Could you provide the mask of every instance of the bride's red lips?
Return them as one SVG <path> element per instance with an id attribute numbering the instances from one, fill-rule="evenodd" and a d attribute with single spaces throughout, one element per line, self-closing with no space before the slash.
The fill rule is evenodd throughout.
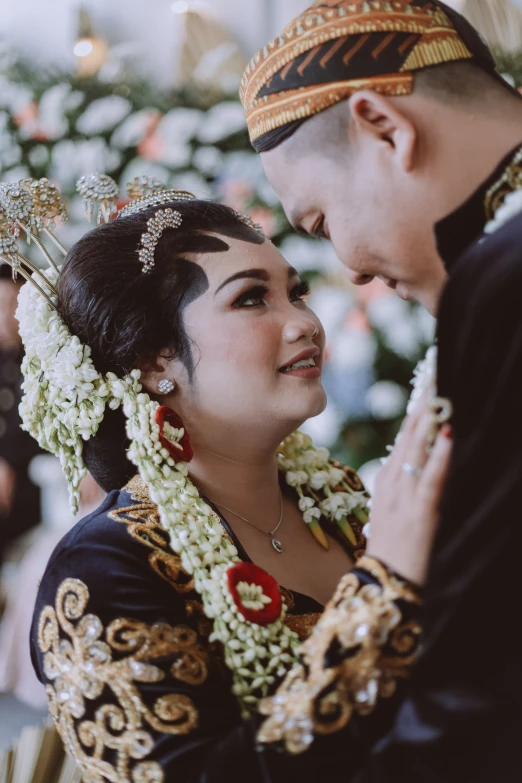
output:
<path id="1" fill-rule="evenodd" d="M 279 368 L 279 371 L 282 371 L 300 361 L 313 358 L 317 358 L 321 354 L 321 350 L 316 346 L 301 352 L 294 357 Z"/>

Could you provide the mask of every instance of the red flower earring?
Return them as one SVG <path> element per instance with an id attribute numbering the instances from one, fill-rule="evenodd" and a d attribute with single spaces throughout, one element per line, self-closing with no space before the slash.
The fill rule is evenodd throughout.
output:
<path id="1" fill-rule="evenodd" d="M 166 406 L 160 406 L 156 412 L 156 422 L 159 427 L 159 437 L 161 444 L 168 452 L 170 457 L 176 462 L 189 462 L 193 457 L 193 452 L 189 436 L 184 427 L 182 419 L 171 409 Z M 184 433 L 180 436 L 180 430 Z"/>

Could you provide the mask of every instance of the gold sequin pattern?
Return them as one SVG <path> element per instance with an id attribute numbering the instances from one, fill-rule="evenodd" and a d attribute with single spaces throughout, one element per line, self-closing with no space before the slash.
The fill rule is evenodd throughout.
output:
<path id="1" fill-rule="evenodd" d="M 492 220 L 496 212 L 502 205 L 506 197 L 511 193 L 522 188 L 522 149 L 518 149 L 513 158 L 508 164 L 500 177 L 489 189 L 486 194 L 484 204 L 487 221 Z"/>
<path id="2" fill-rule="evenodd" d="M 307 749 L 316 734 L 332 733 L 344 727 L 354 712 L 364 715 L 372 712 L 379 697 L 390 697 L 394 691 L 396 678 L 406 676 L 408 666 L 415 656 L 420 634 L 420 626 L 408 620 L 404 623 L 397 601 L 419 604 L 420 600 L 417 594 L 376 560 L 365 555 L 357 564 L 358 568 L 367 570 L 378 582 L 364 585 L 355 573 L 349 573 L 342 578 L 336 591 L 310 637 L 301 647 L 301 660 L 287 676 L 275 695 L 261 702 L 260 711 L 267 717 L 257 737 L 263 743 L 283 742 L 290 753 L 298 753 Z M 346 656 L 342 655 L 337 663 L 327 666 L 329 652 L 334 648 L 351 653 Z"/>
<path id="3" fill-rule="evenodd" d="M 55 606 L 46 606 L 41 613 L 38 630 L 38 643 L 43 656 L 43 670 L 49 682 L 46 687 L 51 713 L 67 750 L 81 768 L 85 783 L 102 783 L 106 779 L 126 783 L 161 783 L 164 778 L 159 763 L 144 760 L 154 748 L 154 740 L 150 730 L 173 735 L 187 734 L 198 725 L 198 714 L 193 701 L 185 694 L 167 693 L 157 699 L 150 708 L 140 695 L 139 684 L 162 682 L 170 678 L 192 685 L 203 684 L 207 675 L 207 654 L 199 644 L 196 632 L 187 627 L 157 623 L 151 626 L 131 619 L 117 618 L 106 629 L 97 615 L 85 613 L 89 602 L 89 590 L 81 580 L 70 578 L 63 581 L 56 594 Z M 169 657 L 169 669 L 151 662 Z M 90 702 L 95 702 L 93 718 L 87 717 Z"/>
<path id="4" fill-rule="evenodd" d="M 148 561 L 153 570 L 173 587 L 178 593 L 185 594 L 192 592 L 194 588 L 193 578 L 182 567 L 180 556 L 173 551 L 169 543 L 168 533 L 161 524 L 157 507 L 151 500 L 145 483 L 137 476 L 129 482 L 125 489 L 136 503 L 127 507 L 116 509 L 108 513 L 109 518 L 116 522 L 126 524 L 128 532 L 134 539 L 149 549 Z"/>

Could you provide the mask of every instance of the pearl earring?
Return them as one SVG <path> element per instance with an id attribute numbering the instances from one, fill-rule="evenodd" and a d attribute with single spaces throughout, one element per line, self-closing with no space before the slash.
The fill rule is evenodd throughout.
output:
<path id="1" fill-rule="evenodd" d="M 169 379 L 163 379 L 158 382 L 157 388 L 160 394 L 166 395 L 174 391 L 175 387 L 175 383 Z"/>

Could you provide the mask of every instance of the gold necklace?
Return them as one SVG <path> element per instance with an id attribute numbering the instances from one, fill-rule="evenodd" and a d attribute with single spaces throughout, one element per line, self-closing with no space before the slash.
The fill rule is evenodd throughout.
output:
<path id="1" fill-rule="evenodd" d="M 247 519 L 236 512 L 228 508 L 221 504 L 214 503 L 217 507 L 232 514 L 253 527 L 260 532 L 270 536 L 272 546 L 275 551 L 279 553 L 283 553 L 283 546 L 279 539 L 275 538 L 275 534 L 281 525 L 283 520 L 283 514 L 284 510 L 282 493 L 280 489 L 280 517 L 278 523 L 274 529 L 270 531 L 265 531 Z"/>

